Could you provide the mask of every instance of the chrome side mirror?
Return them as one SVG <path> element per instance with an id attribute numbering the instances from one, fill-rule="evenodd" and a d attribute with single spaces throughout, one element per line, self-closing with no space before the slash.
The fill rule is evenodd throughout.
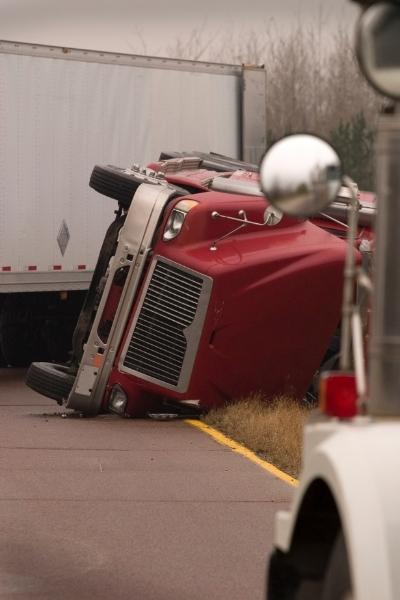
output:
<path id="1" fill-rule="evenodd" d="M 341 186 L 342 176 L 342 169 L 340 160 L 336 152 L 325 140 L 309 134 L 294 134 L 286 137 L 273 144 L 263 157 L 260 167 L 260 186 L 269 203 L 283 213 L 292 216 L 311 216 L 321 211 L 335 199 Z"/>
<path id="2" fill-rule="evenodd" d="M 393 3 L 382 2 L 371 6 L 363 13 L 359 22 L 357 32 L 357 54 L 361 69 L 369 82 L 377 91 L 394 99 L 400 100 L 400 6 Z"/>

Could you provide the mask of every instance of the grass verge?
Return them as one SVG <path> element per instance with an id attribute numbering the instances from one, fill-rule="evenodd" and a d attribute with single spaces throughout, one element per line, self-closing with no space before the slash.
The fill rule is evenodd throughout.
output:
<path id="1" fill-rule="evenodd" d="M 296 401 L 286 397 L 277 397 L 268 403 L 261 394 L 255 394 L 250 397 L 211 411 L 203 417 L 204 422 L 245 446 L 286 473 L 297 478 L 300 473 L 303 435 L 303 427 L 310 411 L 308 407 Z"/>

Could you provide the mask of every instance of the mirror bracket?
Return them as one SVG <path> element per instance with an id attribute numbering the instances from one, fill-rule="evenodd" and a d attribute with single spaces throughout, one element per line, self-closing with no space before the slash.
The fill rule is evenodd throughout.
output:
<path id="1" fill-rule="evenodd" d="M 216 219 L 220 218 L 237 222 L 239 222 L 245 225 L 251 225 L 260 227 L 267 226 L 273 226 L 277 224 L 276 219 L 279 218 L 276 210 L 267 212 L 267 216 L 265 218 L 263 222 L 259 222 L 248 220 L 245 210 L 239 210 L 238 214 L 240 218 L 221 214 L 214 210 L 211 214 L 211 219 Z"/>
<path id="2" fill-rule="evenodd" d="M 269 210 L 269 206 L 264 214 L 265 218 L 263 222 L 258 222 L 249 220 L 245 211 L 242 209 L 238 211 L 239 218 L 221 214 L 217 211 L 213 211 L 211 214 L 211 218 L 215 220 L 218 219 L 223 219 L 235 222 L 241 223 L 239 227 L 237 227 L 223 236 L 214 241 L 209 249 L 213 251 L 217 250 L 217 244 L 221 241 L 229 237 L 241 229 L 250 225 L 260 227 L 277 225 L 281 220 L 283 215 L 273 208 Z"/>

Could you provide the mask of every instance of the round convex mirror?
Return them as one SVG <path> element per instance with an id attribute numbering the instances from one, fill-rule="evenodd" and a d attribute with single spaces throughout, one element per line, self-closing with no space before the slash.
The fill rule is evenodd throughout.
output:
<path id="1" fill-rule="evenodd" d="M 358 24 L 357 37 L 357 54 L 361 69 L 369 82 L 381 93 L 395 99 L 400 99 L 400 6 L 388 3 L 381 3 L 373 5 L 364 12 Z"/>
<path id="2" fill-rule="evenodd" d="M 260 167 L 260 182 L 261 188 L 268 201 L 281 212 L 290 216 L 310 216 L 322 210 L 336 198 L 341 184 L 342 173 L 340 160 L 334 149 L 324 140 L 315 136 L 307 134 L 294 134 L 281 139 L 272 145 L 263 157 Z"/>

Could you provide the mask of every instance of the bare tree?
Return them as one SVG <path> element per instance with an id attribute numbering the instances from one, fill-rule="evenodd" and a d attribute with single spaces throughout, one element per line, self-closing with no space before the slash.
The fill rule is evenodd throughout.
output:
<path id="1" fill-rule="evenodd" d="M 265 23 L 262 33 L 253 30 L 230 32 L 212 32 L 205 21 L 185 37 L 176 39 L 175 43 L 167 48 L 167 55 L 176 58 L 232 63 L 264 65 L 266 70 L 267 126 L 267 140 L 271 142 L 285 134 L 300 131 L 313 132 L 334 141 L 346 158 L 347 166 L 361 174 L 361 185 L 372 186 L 372 161 L 374 134 L 379 106 L 383 100 L 368 86 L 360 72 L 353 51 L 353 45 L 347 30 L 338 29 L 335 35 L 330 37 L 324 32 L 322 17 L 312 27 L 299 23 L 292 30 L 283 32 L 275 27 L 273 22 Z"/>
<path id="2" fill-rule="evenodd" d="M 205 19 L 200 26 L 193 29 L 189 32 L 187 36 L 177 38 L 173 44 L 166 47 L 166 52 L 169 57 L 191 60 L 202 60 L 207 59 L 207 55 L 212 54 L 212 48 L 214 39 L 214 35 L 210 33 L 206 33 L 206 28 L 207 22 Z"/>

